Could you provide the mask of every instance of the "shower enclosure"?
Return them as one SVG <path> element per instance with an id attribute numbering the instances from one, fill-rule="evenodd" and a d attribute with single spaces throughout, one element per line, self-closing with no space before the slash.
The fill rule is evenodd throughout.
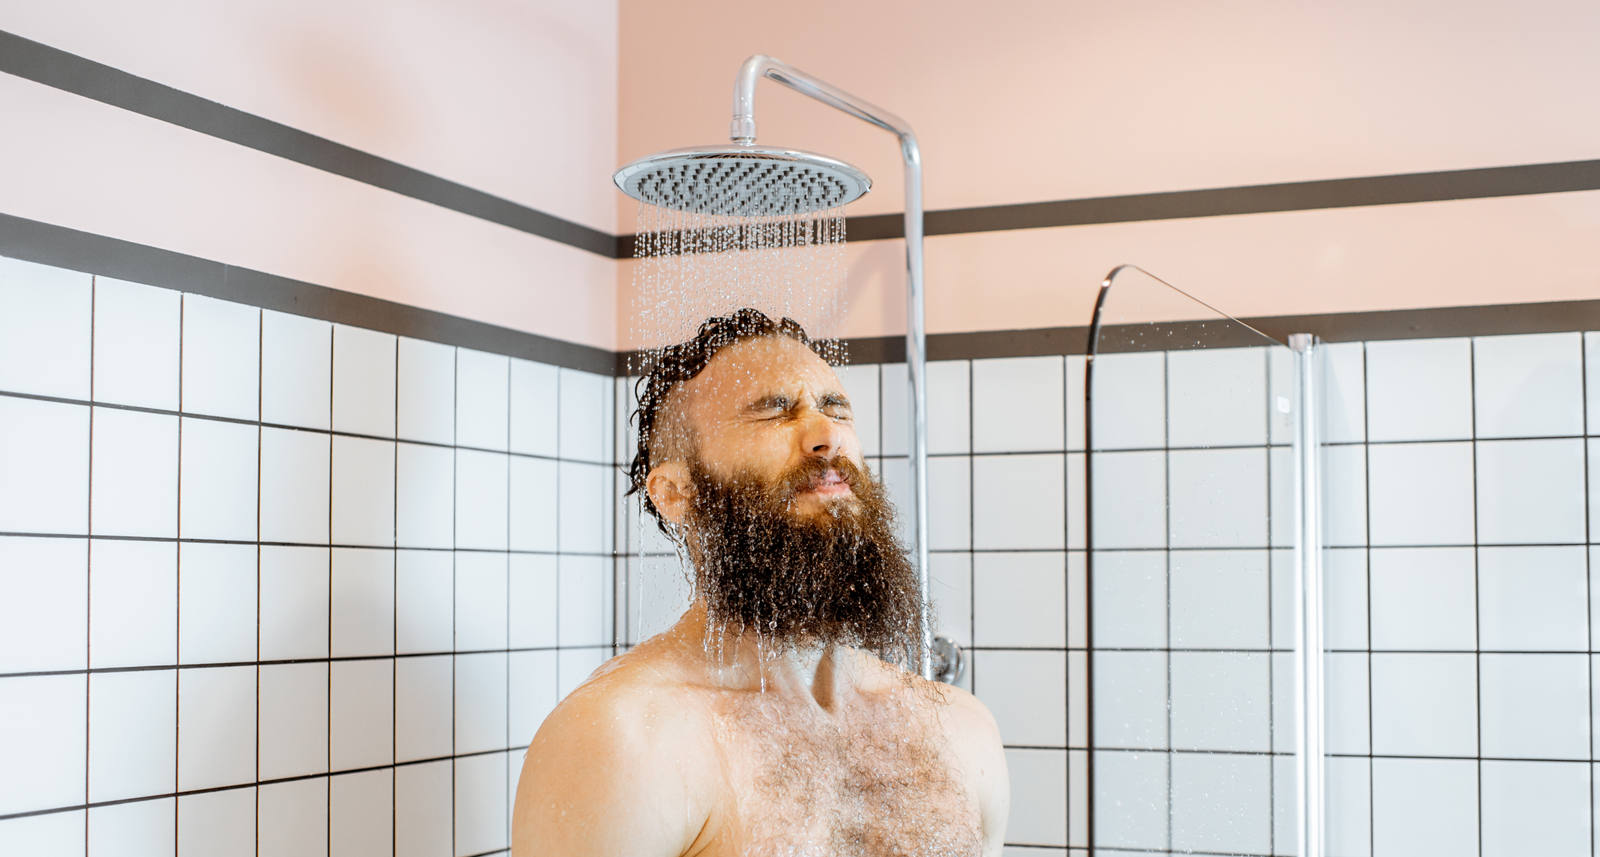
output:
<path id="1" fill-rule="evenodd" d="M 1301 654 L 1321 652 L 1318 458 L 1314 401 L 1316 348 L 1308 336 L 1279 340 L 1228 316 L 1142 269 L 1126 264 L 1110 272 L 1102 286 L 1089 334 L 1084 379 L 1084 530 L 1088 638 L 1072 690 L 1086 697 L 1082 794 L 1068 794 L 1082 826 L 1071 845 L 1147 853 L 1321 855 L 1321 659 Z"/>

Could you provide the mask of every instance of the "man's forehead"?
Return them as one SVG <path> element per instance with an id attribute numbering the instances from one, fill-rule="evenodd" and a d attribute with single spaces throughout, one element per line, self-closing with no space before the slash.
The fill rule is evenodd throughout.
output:
<path id="1" fill-rule="evenodd" d="M 709 361 L 705 369 L 684 386 L 692 398 L 704 400 L 767 394 L 801 386 L 810 387 L 815 393 L 842 391 L 842 386 L 832 368 L 802 342 L 786 336 L 766 336 L 740 342 L 725 348 Z"/>

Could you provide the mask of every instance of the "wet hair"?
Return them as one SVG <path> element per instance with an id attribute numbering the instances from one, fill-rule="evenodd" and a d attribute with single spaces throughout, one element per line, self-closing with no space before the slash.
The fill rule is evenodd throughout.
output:
<path id="1" fill-rule="evenodd" d="M 645 487 L 648 476 L 666 450 L 657 435 L 657 428 L 671 394 L 681 385 L 700 374 L 717 354 L 731 345 L 762 337 L 786 336 L 801 342 L 825 361 L 836 362 L 837 344 L 828 340 L 812 340 L 798 322 L 788 317 L 775 321 L 757 309 L 746 307 L 731 313 L 706 319 L 692 339 L 652 350 L 642 357 L 644 370 L 634 388 L 639 405 L 631 417 L 637 429 L 638 446 L 628 468 L 629 486 L 626 495 L 641 494 L 643 508 L 656 519 L 658 528 L 671 539 L 678 537 L 649 497 Z"/>

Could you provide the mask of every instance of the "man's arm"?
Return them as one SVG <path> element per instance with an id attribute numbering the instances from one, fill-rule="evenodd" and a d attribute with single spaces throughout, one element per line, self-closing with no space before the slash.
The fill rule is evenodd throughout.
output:
<path id="1" fill-rule="evenodd" d="M 687 851 L 705 824 L 706 812 L 697 796 L 695 771 L 704 760 L 681 712 L 646 694 L 598 678 L 572 694 L 546 719 L 529 747 L 517 789 L 512 826 L 512 857 L 677 857 Z"/>

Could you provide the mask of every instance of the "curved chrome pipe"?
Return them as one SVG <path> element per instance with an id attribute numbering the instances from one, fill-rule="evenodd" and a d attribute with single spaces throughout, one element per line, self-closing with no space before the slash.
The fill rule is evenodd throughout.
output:
<path id="1" fill-rule="evenodd" d="M 754 93 L 757 82 L 766 77 L 896 135 L 899 140 L 905 173 L 905 227 L 907 286 L 907 321 L 906 354 L 910 391 L 910 458 L 914 554 L 923 604 L 930 603 L 927 533 L 925 354 L 922 177 L 920 152 L 914 132 L 902 118 L 769 56 L 753 55 L 742 64 L 735 81 L 730 138 L 737 145 L 755 144 Z M 921 619 L 923 644 L 919 672 L 925 678 L 935 678 L 931 656 L 934 641 L 929 614 L 926 608 Z"/>

